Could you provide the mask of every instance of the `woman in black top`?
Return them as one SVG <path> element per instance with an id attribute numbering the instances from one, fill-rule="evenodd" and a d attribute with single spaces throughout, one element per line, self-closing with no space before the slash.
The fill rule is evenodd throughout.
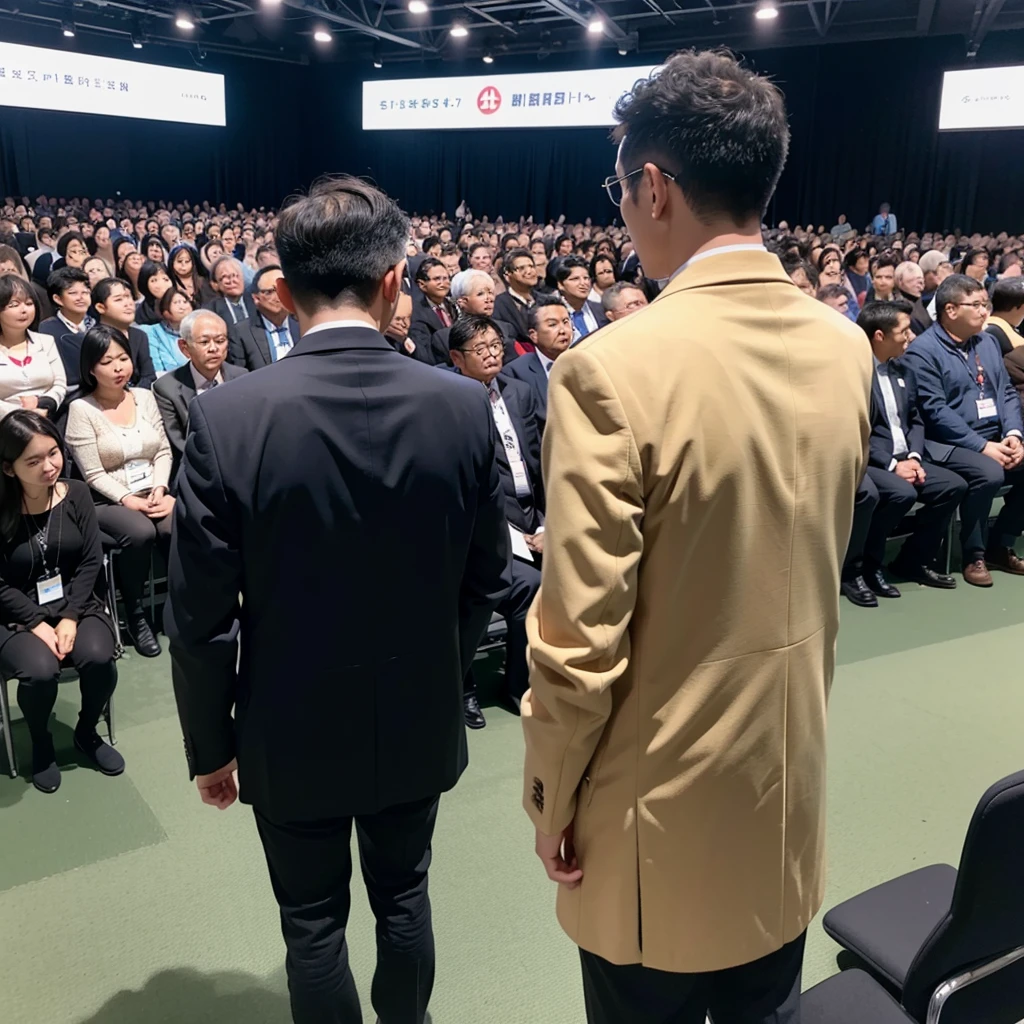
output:
<path id="1" fill-rule="evenodd" d="M 56 701 L 61 664 L 69 660 L 79 674 L 82 703 L 73 743 L 107 775 L 119 775 L 124 769 L 124 758 L 98 736 L 97 723 L 117 683 L 113 629 L 96 590 L 103 558 L 94 505 L 87 486 L 79 481 L 59 480 L 63 465 L 61 437 L 50 421 L 28 410 L 15 410 L 0 422 L 0 672 L 18 681 L 17 698 L 31 736 L 33 785 L 46 794 L 58 790 L 61 779 L 48 722 Z"/>

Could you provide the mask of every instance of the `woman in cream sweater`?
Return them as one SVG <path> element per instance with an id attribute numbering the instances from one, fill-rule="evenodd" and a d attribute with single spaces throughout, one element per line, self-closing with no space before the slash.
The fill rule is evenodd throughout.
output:
<path id="1" fill-rule="evenodd" d="M 18 409 L 28 409 L 52 418 L 63 400 L 67 390 L 65 370 L 54 341 L 50 336 L 28 330 L 36 315 L 36 304 L 28 284 L 16 275 L 0 276 L 0 417 Z"/>
<path id="2" fill-rule="evenodd" d="M 173 456 L 156 402 L 148 389 L 128 387 L 133 371 L 127 337 L 115 328 L 100 324 L 90 330 L 82 341 L 80 397 L 70 404 L 65 437 L 96 499 L 98 525 L 108 544 L 122 549 L 116 563 L 129 631 L 136 650 L 145 657 L 156 657 L 161 649 L 143 612 L 143 591 L 154 543 L 159 545 L 166 556 L 169 549 L 174 498 L 167 494 Z"/>

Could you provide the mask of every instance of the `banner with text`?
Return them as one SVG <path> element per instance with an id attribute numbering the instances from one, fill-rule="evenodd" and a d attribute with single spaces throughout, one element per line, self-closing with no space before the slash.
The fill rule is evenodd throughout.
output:
<path id="1" fill-rule="evenodd" d="M 939 120 L 939 130 L 969 130 L 1024 127 L 1024 65 L 949 71 L 944 73 Z"/>
<path id="2" fill-rule="evenodd" d="M 363 81 L 363 128 L 367 130 L 454 129 L 610 126 L 614 123 L 612 111 L 619 98 L 630 90 L 636 81 L 648 77 L 658 66 L 633 67 L 562 72 L 372 81 Z"/>
<path id="3" fill-rule="evenodd" d="M 0 106 L 100 114 L 205 125 L 225 126 L 224 75 L 23 45 L 0 43 Z"/>

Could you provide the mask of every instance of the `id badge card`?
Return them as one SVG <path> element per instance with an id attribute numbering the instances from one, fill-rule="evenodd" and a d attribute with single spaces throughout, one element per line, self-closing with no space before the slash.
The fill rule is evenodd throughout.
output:
<path id="1" fill-rule="evenodd" d="M 994 398 L 983 398 L 976 401 L 977 411 L 979 419 L 984 419 L 997 416 L 998 412 Z"/>
<path id="2" fill-rule="evenodd" d="M 57 574 L 49 578 L 38 581 L 36 585 L 37 589 L 37 603 L 40 605 L 45 605 L 61 599 L 64 597 L 61 574 Z"/>
<path id="3" fill-rule="evenodd" d="M 153 473 L 152 464 L 146 459 L 134 459 L 125 462 L 125 470 L 127 477 L 127 485 L 133 493 L 153 489 Z"/>

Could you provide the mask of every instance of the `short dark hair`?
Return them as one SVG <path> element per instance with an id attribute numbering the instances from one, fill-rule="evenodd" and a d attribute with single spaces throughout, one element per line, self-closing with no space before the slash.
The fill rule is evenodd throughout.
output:
<path id="1" fill-rule="evenodd" d="M 839 283 L 826 284 L 818 290 L 816 296 L 818 300 L 823 301 L 830 299 L 835 299 L 845 295 L 848 299 L 852 297 L 849 290 Z"/>
<path id="2" fill-rule="evenodd" d="M 259 257 L 268 253 L 273 253 L 276 257 L 277 253 L 277 249 L 275 244 L 271 243 L 266 243 L 261 245 L 256 249 L 255 256 L 258 261 Z"/>
<path id="3" fill-rule="evenodd" d="M 65 258 L 67 248 L 74 240 L 79 242 L 88 249 L 84 236 L 80 233 L 76 231 L 68 231 L 57 241 L 57 253 L 61 258 Z"/>
<path id="4" fill-rule="evenodd" d="M 437 234 L 426 236 L 422 241 L 421 248 L 424 253 L 433 246 L 442 244 Z"/>
<path id="5" fill-rule="evenodd" d="M 64 266 L 50 273 L 47 279 L 47 293 L 51 299 L 64 293 L 71 285 L 77 283 L 89 286 L 89 279 L 86 273 L 80 269 L 68 266 Z"/>
<path id="6" fill-rule="evenodd" d="M 175 296 L 180 296 L 186 299 L 192 309 L 192 302 L 185 292 L 176 287 L 172 286 L 164 294 L 159 301 L 157 308 L 161 317 L 169 311 L 171 303 Z"/>
<path id="7" fill-rule="evenodd" d="M 259 284 L 263 276 L 270 272 L 283 270 L 278 264 L 270 264 L 256 271 L 253 277 L 251 286 L 251 290 L 254 294 L 259 288 Z"/>
<path id="8" fill-rule="evenodd" d="M 426 257 L 419 265 L 415 274 L 415 280 L 418 282 L 426 282 L 429 278 L 430 271 L 438 267 L 446 270 L 441 260 L 436 257 Z"/>
<path id="9" fill-rule="evenodd" d="M 461 251 L 457 244 L 453 242 L 442 243 L 441 255 L 446 256 L 457 255 L 461 257 Z"/>
<path id="10" fill-rule="evenodd" d="M 138 276 L 138 288 L 144 299 L 154 301 L 149 289 L 150 280 L 159 273 L 163 273 L 170 279 L 170 274 L 167 266 L 161 262 L 152 261 L 147 259 L 140 269 Z"/>
<path id="11" fill-rule="evenodd" d="M 616 310 L 615 300 L 626 290 L 637 290 L 643 292 L 643 288 L 640 285 L 628 280 L 618 280 L 603 291 L 601 297 L 601 305 L 606 314 Z"/>
<path id="12" fill-rule="evenodd" d="M 528 329 L 537 331 L 539 322 L 539 316 L 542 310 L 553 306 L 557 306 L 564 310 L 566 309 L 565 304 L 558 297 L 551 295 L 542 295 L 537 300 L 535 304 L 529 308 L 527 315 Z"/>
<path id="13" fill-rule="evenodd" d="M 911 304 L 904 299 L 889 301 L 873 301 L 866 304 L 858 316 L 856 323 L 865 333 L 869 340 L 873 338 L 875 331 L 880 330 L 885 334 L 895 329 L 898 325 L 899 314 L 912 315 L 913 308 Z"/>
<path id="14" fill-rule="evenodd" d="M 965 275 L 968 267 L 972 265 L 974 258 L 980 255 L 985 256 L 988 266 L 991 266 L 992 260 L 988 250 L 980 247 L 971 247 L 966 250 L 960 262 L 957 272 Z"/>
<path id="15" fill-rule="evenodd" d="M 579 256 L 569 254 L 560 261 L 554 272 L 555 281 L 560 284 L 567 280 L 573 270 L 580 269 L 584 269 L 589 274 L 589 266 L 588 261 Z"/>
<path id="16" fill-rule="evenodd" d="M 1024 278 L 1020 277 L 998 280 L 991 293 L 992 309 L 993 313 L 1009 312 L 1024 305 Z"/>
<path id="17" fill-rule="evenodd" d="M 0 276 L 0 311 L 6 309 L 17 296 L 32 301 L 35 306 L 37 304 L 29 283 L 16 274 Z"/>
<path id="18" fill-rule="evenodd" d="M 592 257 L 589 262 L 588 270 L 592 279 L 596 279 L 596 266 L 602 261 L 611 263 L 616 280 L 619 280 L 619 275 L 617 262 L 613 256 L 604 252 L 597 252 Z"/>
<path id="19" fill-rule="evenodd" d="M 612 135 L 620 146 L 620 159 L 626 173 L 652 161 L 674 176 L 694 214 L 704 221 L 723 213 L 738 224 L 763 215 L 780 177 L 788 152 L 790 135 L 782 93 L 768 79 L 742 67 L 733 55 L 721 50 L 697 51 L 691 49 L 675 53 L 651 78 L 641 80 L 615 105 L 614 114 L 619 123 Z M 640 178 L 636 174 L 624 183 L 634 195 Z"/>
<path id="20" fill-rule="evenodd" d="M 359 178 L 343 175 L 322 178 L 315 182 L 306 196 L 292 199 L 280 213 L 275 236 L 281 266 L 290 289 L 299 304 L 311 312 L 345 302 L 364 309 L 372 302 L 386 273 L 405 259 L 409 233 L 409 219 L 385 193 Z"/>
<path id="21" fill-rule="evenodd" d="M 890 267 L 894 269 L 898 266 L 901 261 L 897 256 L 888 253 L 884 253 L 875 258 L 870 267 L 870 272 L 872 276 L 881 267 Z"/>
<path id="22" fill-rule="evenodd" d="M 860 259 L 868 257 L 867 251 L 862 248 L 856 248 L 847 253 L 843 261 L 847 269 L 853 268 Z"/>
<path id="23" fill-rule="evenodd" d="M 109 298 L 110 294 L 114 288 L 119 286 L 127 289 L 129 293 L 133 295 L 131 283 L 128 281 L 118 277 L 108 277 L 98 281 L 92 288 L 92 301 L 94 305 L 105 304 Z"/>
<path id="24" fill-rule="evenodd" d="M 490 246 L 482 242 L 476 242 L 470 246 L 467 252 L 467 257 L 472 257 L 473 253 L 480 249 L 485 249 L 490 251 Z"/>
<path id="25" fill-rule="evenodd" d="M 460 317 L 449 330 L 449 351 L 464 350 L 470 342 L 489 328 L 494 330 L 499 340 L 503 339 L 502 334 L 496 322 L 491 317 L 482 315 L 468 314 Z"/>
<path id="26" fill-rule="evenodd" d="M 100 324 L 91 328 L 84 337 L 81 344 L 79 365 L 80 377 L 79 398 L 90 394 L 96 390 L 97 383 L 93 370 L 106 354 L 111 344 L 117 342 L 131 358 L 131 351 L 127 336 L 119 330 L 107 325 Z M 134 365 L 132 379 L 135 379 Z"/>
<path id="27" fill-rule="evenodd" d="M 513 268 L 514 262 L 518 259 L 529 259 L 532 265 L 534 262 L 534 258 L 532 253 L 525 248 L 517 247 L 508 250 L 504 253 L 501 270 L 501 276 L 506 279 L 508 274 Z"/>
<path id="28" fill-rule="evenodd" d="M 946 305 L 959 303 L 967 296 L 979 292 L 986 293 L 983 285 L 974 279 L 962 274 L 951 274 L 939 286 L 935 294 L 935 306 L 937 316 L 941 317 Z"/>

